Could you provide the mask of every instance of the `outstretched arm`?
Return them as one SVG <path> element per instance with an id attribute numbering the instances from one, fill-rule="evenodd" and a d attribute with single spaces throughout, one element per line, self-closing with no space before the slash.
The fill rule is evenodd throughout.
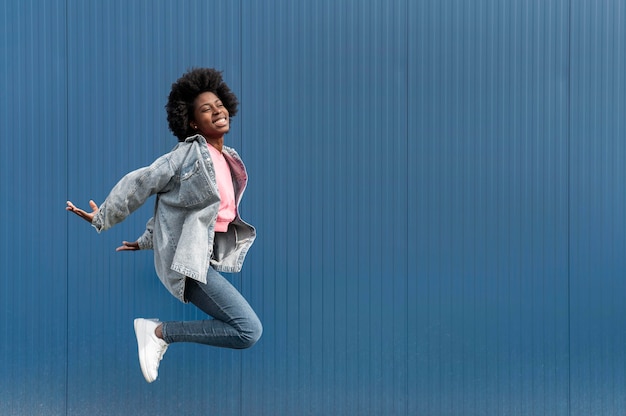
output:
<path id="1" fill-rule="evenodd" d="M 78 208 L 70 201 L 67 201 L 66 205 L 66 210 L 74 213 L 88 222 L 91 223 L 95 215 L 99 210 L 98 206 L 93 200 L 89 200 L 89 204 L 93 212 L 88 212 Z"/>
<path id="2" fill-rule="evenodd" d="M 99 209 L 97 204 L 93 200 L 89 200 L 89 204 L 93 212 L 87 212 L 83 210 L 76 207 L 71 201 L 67 201 L 67 205 L 66 210 L 74 213 L 85 220 L 91 223 L 95 214 L 97 213 Z M 138 241 L 133 242 L 123 241 L 121 246 L 115 249 L 118 251 L 131 251 L 140 250 Z"/>

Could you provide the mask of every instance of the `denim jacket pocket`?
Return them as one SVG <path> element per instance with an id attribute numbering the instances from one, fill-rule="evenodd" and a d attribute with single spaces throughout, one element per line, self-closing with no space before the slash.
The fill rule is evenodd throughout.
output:
<path id="1" fill-rule="evenodd" d="M 208 173 L 200 160 L 196 160 L 195 162 L 181 169 L 179 199 L 182 206 L 189 207 L 199 204 L 207 200 L 212 193 L 211 190 L 212 186 Z"/>

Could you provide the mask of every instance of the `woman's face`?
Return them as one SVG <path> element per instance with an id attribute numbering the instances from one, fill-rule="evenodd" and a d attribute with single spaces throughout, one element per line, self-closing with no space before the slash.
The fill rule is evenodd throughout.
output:
<path id="1" fill-rule="evenodd" d="M 192 128 L 200 133 L 207 139 L 214 139 L 223 137 L 229 130 L 229 113 L 217 95 L 212 92 L 204 92 L 197 96 L 194 105 L 194 119 L 191 123 Z"/>

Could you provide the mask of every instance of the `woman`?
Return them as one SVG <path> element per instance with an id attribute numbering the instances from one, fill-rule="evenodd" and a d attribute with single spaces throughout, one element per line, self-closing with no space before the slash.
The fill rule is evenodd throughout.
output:
<path id="1" fill-rule="evenodd" d="M 166 107 L 169 127 L 180 142 L 172 151 L 160 157 L 149 166 L 130 172 L 118 182 L 100 206 L 90 200 L 91 212 L 83 211 L 68 200 L 66 209 L 89 221 L 99 233 L 122 221 L 145 202 L 152 195 L 156 195 L 154 217 L 149 220 L 142 236 L 135 242 L 124 242 L 116 251 L 153 249 L 157 275 L 171 294 L 183 302 L 190 302 L 214 319 L 183 322 L 179 321 L 161 322 L 155 319 L 135 319 L 134 324 L 137 339 L 140 365 L 146 381 L 150 383 L 157 379 L 160 361 L 169 345 L 176 342 L 192 342 L 221 347 L 241 349 L 252 347 L 261 336 L 262 326 L 257 316 L 246 300 L 219 272 L 240 272 L 246 253 L 256 237 L 255 229 L 240 218 L 238 211 L 239 202 L 247 184 L 247 174 L 244 164 L 235 150 L 224 145 L 224 136 L 230 129 L 230 120 L 237 112 L 238 100 L 216 69 L 198 68 L 187 72 L 173 84 Z"/>

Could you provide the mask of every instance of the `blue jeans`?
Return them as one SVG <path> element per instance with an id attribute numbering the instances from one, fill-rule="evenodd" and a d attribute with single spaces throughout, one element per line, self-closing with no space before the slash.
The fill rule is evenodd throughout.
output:
<path id="1" fill-rule="evenodd" d="M 180 321 L 164 322 L 162 328 L 163 338 L 167 343 L 182 342 L 188 342 L 199 343 L 213 346 L 237 349 L 249 348 L 257 342 L 262 333 L 262 324 L 254 311 L 245 299 L 229 281 L 211 267 L 207 274 L 207 283 L 205 284 L 189 278 L 186 279 L 185 298 L 213 319 L 194 321 Z"/>

